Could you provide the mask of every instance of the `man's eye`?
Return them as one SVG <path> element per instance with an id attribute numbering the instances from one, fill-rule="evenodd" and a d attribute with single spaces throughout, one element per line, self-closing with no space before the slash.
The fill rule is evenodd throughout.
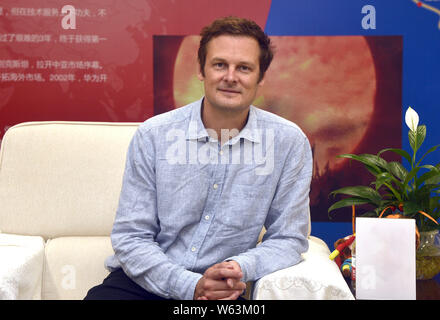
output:
<path id="1" fill-rule="evenodd" d="M 220 69 L 224 67 L 224 63 L 215 63 L 214 66 L 215 68 Z"/>
<path id="2" fill-rule="evenodd" d="M 251 70 L 250 69 L 248 66 L 240 66 L 239 69 L 241 71 L 247 72 Z"/>

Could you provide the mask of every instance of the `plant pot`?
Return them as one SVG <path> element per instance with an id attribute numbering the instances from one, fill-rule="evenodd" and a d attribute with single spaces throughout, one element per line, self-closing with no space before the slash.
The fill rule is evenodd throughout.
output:
<path id="1" fill-rule="evenodd" d="M 440 249 L 434 242 L 437 235 L 439 231 L 434 229 L 433 231 L 420 232 L 420 245 L 416 252 L 416 280 L 426 280 L 431 279 L 435 276 L 440 272 Z"/>

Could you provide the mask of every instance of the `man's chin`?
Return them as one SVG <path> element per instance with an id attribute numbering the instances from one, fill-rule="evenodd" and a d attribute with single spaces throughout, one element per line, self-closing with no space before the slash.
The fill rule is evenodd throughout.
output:
<path id="1" fill-rule="evenodd" d="M 247 102 L 242 100 L 243 97 L 239 94 L 235 96 L 230 96 L 218 95 L 213 99 L 210 102 L 213 108 L 214 108 L 220 111 L 229 112 L 242 112 L 248 109 L 251 103 L 245 103 Z"/>
<path id="2" fill-rule="evenodd" d="M 216 105 L 217 109 L 227 112 L 242 112 L 248 109 L 249 105 L 245 105 L 238 103 L 221 103 L 221 104 Z"/>

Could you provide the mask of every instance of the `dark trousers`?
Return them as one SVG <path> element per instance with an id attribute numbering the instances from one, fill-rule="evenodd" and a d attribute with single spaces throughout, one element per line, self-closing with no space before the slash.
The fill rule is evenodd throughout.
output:
<path id="1" fill-rule="evenodd" d="M 151 293 L 147 291 L 137 284 L 126 275 L 122 269 L 117 270 L 112 272 L 104 279 L 103 283 L 90 289 L 84 299 L 87 300 L 168 300 L 164 298 Z"/>

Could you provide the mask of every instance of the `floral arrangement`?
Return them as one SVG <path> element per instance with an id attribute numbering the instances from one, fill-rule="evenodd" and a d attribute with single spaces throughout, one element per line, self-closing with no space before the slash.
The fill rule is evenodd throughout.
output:
<path id="1" fill-rule="evenodd" d="M 335 203 L 329 208 L 328 212 L 344 207 L 369 204 L 374 208 L 364 213 L 363 216 L 373 216 L 380 217 L 385 214 L 398 214 L 404 217 L 416 219 L 416 225 L 420 231 L 439 229 L 439 225 L 437 221 L 440 217 L 440 163 L 433 165 L 421 163 L 427 155 L 437 150 L 440 145 L 436 145 L 427 150 L 421 157 L 417 159 L 417 154 L 426 137 L 426 125 L 419 125 L 419 117 L 416 111 L 409 107 L 406 112 L 405 117 L 406 124 L 409 128 L 408 137 L 412 151 L 412 155 L 403 149 L 391 148 L 384 149 L 375 154 L 342 154 L 337 157 L 346 158 L 360 162 L 373 175 L 374 179 L 369 186 L 353 186 L 341 188 L 330 193 L 332 195 L 346 195 L 347 197 Z M 408 162 L 408 170 L 399 162 L 393 161 L 388 162 L 380 156 L 386 152 L 392 152 L 399 155 Z"/>

